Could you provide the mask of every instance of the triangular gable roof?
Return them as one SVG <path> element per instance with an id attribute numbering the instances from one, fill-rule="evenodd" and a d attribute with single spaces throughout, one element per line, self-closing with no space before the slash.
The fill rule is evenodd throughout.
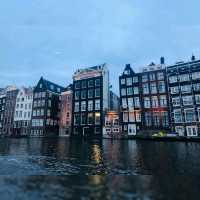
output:
<path id="1" fill-rule="evenodd" d="M 126 72 L 126 71 L 130 71 L 130 74 L 128 75 L 132 75 L 135 74 L 135 73 L 131 67 L 131 65 L 130 64 L 126 64 L 124 71 L 123 70 L 123 75 L 127 75 Z"/>
<path id="2" fill-rule="evenodd" d="M 47 90 L 57 93 L 59 93 L 63 91 L 64 91 L 64 87 L 61 86 L 45 79 L 42 77 L 41 77 L 38 83 L 36 89 L 38 86 L 38 85 L 42 83 L 45 87 Z M 57 91 L 57 88 L 61 89 L 60 90 L 60 92 Z"/>

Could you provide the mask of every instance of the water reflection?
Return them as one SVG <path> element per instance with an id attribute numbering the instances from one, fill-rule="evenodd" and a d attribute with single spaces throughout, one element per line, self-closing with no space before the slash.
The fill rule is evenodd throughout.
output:
<path id="1" fill-rule="evenodd" d="M 0 139 L 0 171 L 1 175 L 7 175 L 0 178 L 0 192 L 2 195 L 2 199 L 44 199 L 48 198 L 59 199 L 142 199 L 195 199 L 199 188 L 200 164 L 199 154 L 200 150 L 200 143 L 180 143 L 174 142 L 170 143 L 158 142 L 132 141 L 113 141 L 109 140 L 97 141 L 93 141 L 62 139 Z M 64 176 L 66 175 L 80 175 L 78 176 Z M 25 175 L 38 175 L 36 176 L 23 176 Z M 120 176 L 122 175 L 134 175 L 132 176 Z"/>

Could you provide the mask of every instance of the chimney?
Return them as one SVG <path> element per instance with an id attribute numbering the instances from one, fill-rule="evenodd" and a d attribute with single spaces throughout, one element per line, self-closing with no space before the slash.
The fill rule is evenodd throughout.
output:
<path id="1" fill-rule="evenodd" d="M 194 61 L 196 60 L 194 59 L 196 59 L 194 55 L 192 55 L 191 60 Z"/>
<path id="2" fill-rule="evenodd" d="M 166 58 L 162 57 L 160 59 L 160 64 L 163 65 L 165 64 L 165 59 Z"/>

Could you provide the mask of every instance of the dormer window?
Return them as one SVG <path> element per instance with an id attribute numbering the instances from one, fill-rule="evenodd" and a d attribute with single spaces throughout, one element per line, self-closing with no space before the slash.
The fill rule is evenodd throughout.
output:
<path id="1" fill-rule="evenodd" d="M 60 94 L 61 89 L 59 88 L 57 88 L 57 92 L 59 92 Z"/>
<path id="2" fill-rule="evenodd" d="M 124 73 L 125 75 L 129 75 L 130 74 L 130 70 L 125 70 Z"/>
<path id="3" fill-rule="evenodd" d="M 40 83 L 39 88 L 42 88 L 42 84 L 41 85 Z"/>
<path id="4" fill-rule="evenodd" d="M 51 90 L 54 90 L 54 85 L 50 85 Z"/>

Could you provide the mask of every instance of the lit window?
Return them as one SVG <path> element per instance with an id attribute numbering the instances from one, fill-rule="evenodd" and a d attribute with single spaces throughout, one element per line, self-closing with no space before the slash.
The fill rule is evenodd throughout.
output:
<path id="1" fill-rule="evenodd" d="M 100 125 L 101 123 L 101 114 L 99 113 L 95 113 L 95 123 L 96 125 Z"/>

